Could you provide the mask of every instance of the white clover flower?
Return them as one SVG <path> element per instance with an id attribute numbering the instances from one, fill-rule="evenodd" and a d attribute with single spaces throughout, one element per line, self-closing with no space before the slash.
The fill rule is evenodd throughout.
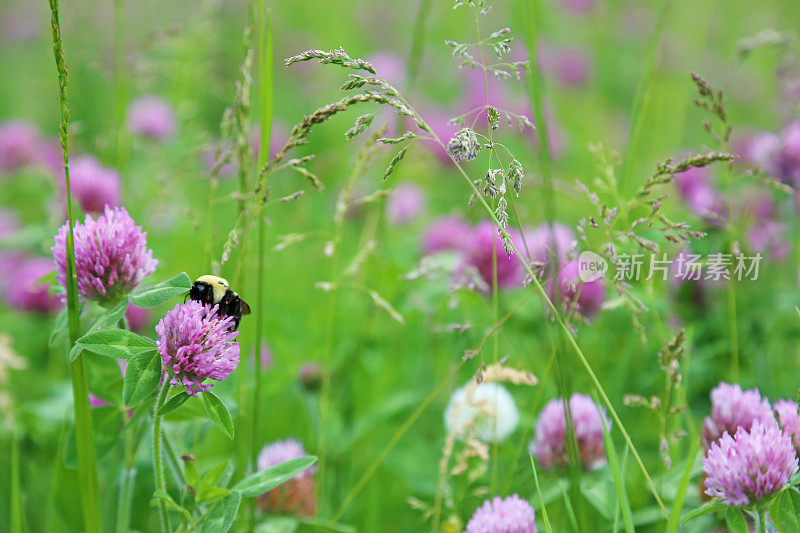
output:
<path id="1" fill-rule="evenodd" d="M 517 427 L 519 420 L 519 414 L 512 396 L 503 386 L 493 382 L 478 384 L 470 382 L 454 392 L 445 411 L 445 426 L 448 432 L 456 435 L 460 438 L 474 437 L 483 442 L 500 442 L 509 436 Z"/>

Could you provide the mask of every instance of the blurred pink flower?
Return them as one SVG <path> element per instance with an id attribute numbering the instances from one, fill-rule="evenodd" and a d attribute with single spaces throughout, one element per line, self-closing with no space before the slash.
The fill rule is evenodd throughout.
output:
<path id="1" fill-rule="evenodd" d="M 391 52 L 384 51 L 380 51 L 371 55 L 368 60 L 376 70 L 378 74 L 397 87 L 402 87 L 407 78 L 406 62 L 402 57 Z"/>
<path id="2" fill-rule="evenodd" d="M 408 183 L 404 183 L 397 188 L 388 199 L 386 209 L 387 218 L 392 223 L 396 225 L 403 225 L 409 223 L 423 211 L 427 202 L 426 196 L 422 190 L 414 184 Z"/>
<path id="3" fill-rule="evenodd" d="M 695 214 L 705 218 L 715 219 L 724 215 L 724 203 L 711 183 L 708 169 L 704 167 L 693 167 L 685 171 L 674 175 L 674 182 L 676 189 L 687 205 Z"/>
<path id="4" fill-rule="evenodd" d="M 710 393 L 712 407 L 710 416 L 704 420 L 703 429 L 703 444 L 707 449 L 725 433 L 735 434 L 740 427 L 748 432 L 755 421 L 768 422 L 775 420 L 769 401 L 762 398 L 760 392 L 757 388 L 743 391 L 739 384 L 729 384 L 721 381 Z"/>
<path id="5" fill-rule="evenodd" d="M 272 351 L 270 347 L 264 342 L 262 342 L 261 352 L 259 360 L 262 369 L 266 370 L 272 366 L 274 362 L 274 356 Z M 255 349 L 251 350 L 250 360 L 253 361 Z"/>
<path id="6" fill-rule="evenodd" d="M 578 86 L 585 85 L 591 74 L 591 58 L 587 51 L 577 48 L 563 48 L 544 42 L 539 46 L 539 65 L 546 74 L 553 77 L 564 86 Z"/>
<path id="7" fill-rule="evenodd" d="M 791 400 L 780 400 L 774 403 L 773 408 L 781 428 L 785 434 L 789 435 L 792 440 L 793 445 L 796 451 L 800 449 L 800 409 L 797 403 Z"/>
<path id="8" fill-rule="evenodd" d="M 33 124 L 19 120 L 12 120 L 0 124 L 0 173 L 9 173 L 36 162 L 40 153 L 41 138 L 38 129 Z"/>
<path id="9" fill-rule="evenodd" d="M 568 10 L 574 13 L 583 13 L 592 9 L 596 0 L 561 0 L 561 4 Z"/>
<path id="10" fill-rule="evenodd" d="M 128 109 L 128 127 L 132 132 L 160 141 L 164 141 L 172 137 L 176 129 L 176 121 L 172 107 L 162 98 L 152 95 L 147 95 L 138 98 L 131 102 Z"/>
<path id="11" fill-rule="evenodd" d="M 577 248 L 577 237 L 571 228 L 555 221 L 551 228 L 549 224 L 543 223 L 536 227 L 526 229 L 524 233 L 525 241 L 531 260 L 538 263 L 547 263 L 554 259 L 556 266 L 565 263 L 570 252 Z M 524 247 L 521 251 L 525 251 Z"/>
<path id="12" fill-rule="evenodd" d="M 0 268 L 3 274 L 0 284 L 8 306 L 25 311 L 50 312 L 61 308 L 61 303 L 56 296 L 48 292 L 49 285 L 39 282 L 40 279 L 51 273 L 53 269 L 52 261 L 44 257 L 28 257 L 20 255 L 3 253 L 0 259 Z"/>
<path id="13" fill-rule="evenodd" d="M 469 246 L 472 230 L 470 223 L 458 215 L 452 215 L 439 218 L 433 221 L 423 236 L 422 250 L 425 255 L 447 250 L 458 250 L 463 251 Z"/>
<path id="14" fill-rule="evenodd" d="M 605 299 L 605 284 L 602 277 L 594 280 L 585 282 L 580 279 L 579 259 L 572 259 L 557 275 L 560 296 L 563 300 L 568 314 L 576 313 L 586 318 L 594 316 L 599 310 Z"/>
<path id="15" fill-rule="evenodd" d="M 534 510 L 528 502 L 520 498 L 517 494 L 502 499 L 498 497 L 485 500 L 481 506 L 477 509 L 467 524 L 465 533 L 537 533 Z"/>
<path id="16" fill-rule="evenodd" d="M 70 164 L 70 183 L 73 199 L 77 200 L 84 212 L 93 213 L 101 213 L 107 205 L 113 207 L 120 205 L 120 189 L 121 185 L 119 175 L 115 170 L 105 167 L 94 157 L 90 155 L 83 155 L 75 158 Z M 66 188 L 64 181 L 58 180 L 63 194 Z"/>
<path id="17" fill-rule="evenodd" d="M 131 303 L 128 306 L 126 310 L 126 316 L 130 329 L 134 331 L 141 330 L 149 323 L 149 310 L 144 308 L 139 307 Z"/>
<path id="18" fill-rule="evenodd" d="M 604 409 L 598 407 L 589 396 L 574 392 L 569 401 L 569 407 L 579 451 L 582 468 L 587 471 L 596 470 L 607 463 L 604 447 L 603 430 L 604 425 L 607 431 L 611 431 L 611 422 Z M 566 468 L 569 462 L 566 443 L 567 432 L 566 417 L 563 398 L 557 398 L 548 402 L 542 410 L 536 423 L 535 436 L 528 447 L 530 451 L 539 461 L 543 468 L 550 470 Z"/>
<path id="19" fill-rule="evenodd" d="M 473 230 L 466 251 L 465 262 L 476 268 L 488 286 L 492 287 L 494 274 L 493 263 L 493 253 L 495 257 L 497 279 L 497 285 L 499 289 L 519 287 L 524 279 L 524 268 L 520 260 L 514 255 L 509 255 L 505 250 L 497 228 L 492 221 L 481 221 Z M 509 228 L 508 232 L 513 242 L 519 247 L 521 243 L 521 236 L 515 229 Z"/>
<path id="20" fill-rule="evenodd" d="M 259 496 L 258 501 L 260 508 L 265 511 L 274 512 L 286 512 L 303 516 L 313 516 L 316 509 L 314 474 L 317 468 L 311 466 L 299 473 L 283 484 Z M 302 444 L 298 441 L 293 439 L 287 439 L 264 446 L 258 457 L 257 464 L 258 471 L 262 471 L 286 461 L 307 456 Z"/>

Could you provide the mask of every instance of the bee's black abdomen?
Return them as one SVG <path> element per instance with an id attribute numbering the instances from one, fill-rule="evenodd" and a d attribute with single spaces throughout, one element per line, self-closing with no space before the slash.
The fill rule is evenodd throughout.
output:
<path id="1" fill-rule="evenodd" d="M 241 300 L 237 294 L 230 290 L 227 290 L 221 301 L 219 303 L 219 307 L 218 311 L 221 316 L 225 316 L 232 317 L 233 323 L 231 330 L 234 331 L 238 328 L 242 314 Z"/>

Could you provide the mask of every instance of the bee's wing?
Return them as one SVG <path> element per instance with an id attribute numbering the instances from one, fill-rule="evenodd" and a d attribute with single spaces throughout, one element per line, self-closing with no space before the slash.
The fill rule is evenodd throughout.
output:
<path id="1" fill-rule="evenodd" d="M 251 310 L 250 307 L 244 300 L 240 298 L 242 313 L 242 315 L 246 315 L 251 314 Z"/>

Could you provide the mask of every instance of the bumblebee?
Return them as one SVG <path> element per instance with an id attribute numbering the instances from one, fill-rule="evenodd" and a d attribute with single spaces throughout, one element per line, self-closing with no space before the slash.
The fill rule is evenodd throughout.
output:
<path id="1" fill-rule="evenodd" d="M 248 304 L 235 292 L 230 290 L 228 282 L 223 278 L 211 275 L 205 275 L 198 278 L 194 283 L 189 292 L 188 298 L 199 302 L 203 304 L 218 305 L 218 311 L 219 315 L 233 318 L 233 322 L 232 331 L 238 329 L 242 316 L 250 314 L 251 310 Z"/>

